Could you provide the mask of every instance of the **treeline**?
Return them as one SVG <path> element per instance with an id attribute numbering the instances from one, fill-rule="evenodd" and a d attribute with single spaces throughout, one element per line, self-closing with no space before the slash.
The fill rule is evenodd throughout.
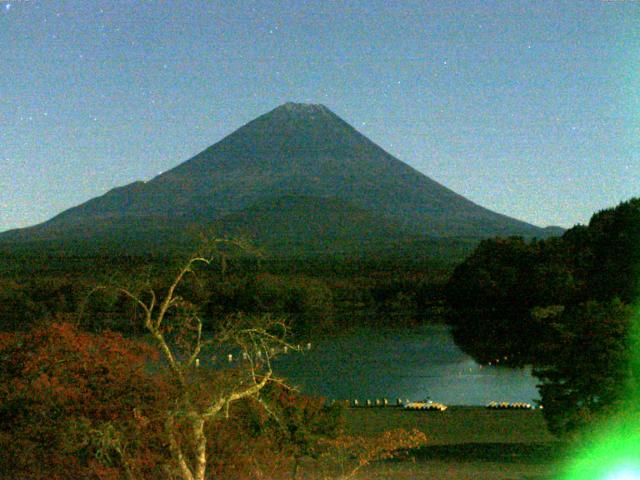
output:
<path id="1" fill-rule="evenodd" d="M 549 426 L 558 433 L 574 430 L 623 400 L 627 387 L 640 373 L 633 368 L 631 338 L 634 310 L 632 306 L 638 298 L 640 274 L 640 199 L 632 199 L 613 208 L 596 213 L 587 226 L 579 225 L 565 232 L 562 237 L 526 242 L 520 238 L 484 240 L 468 259 L 455 269 L 445 289 L 447 299 L 452 308 L 449 318 L 457 343 L 479 361 L 517 366 L 531 364 L 541 383 L 540 392 Z"/>
<path id="2" fill-rule="evenodd" d="M 251 314 L 269 313 L 286 317 L 297 330 L 320 329 L 339 327 L 346 328 L 360 324 L 411 324 L 442 321 L 444 312 L 442 290 L 452 268 L 449 264 L 394 262 L 388 259 L 358 261 L 343 259 L 318 259 L 300 262 L 288 259 L 263 259 L 247 256 L 218 258 L 212 265 L 185 279 L 180 289 L 180 295 L 199 306 L 207 329 L 229 314 L 240 312 Z M 71 256 L 51 255 L 31 256 L 24 253 L 4 256 L 0 262 L 0 330 L 9 331 L 27 330 L 34 325 L 53 320 L 80 322 L 82 328 L 92 331 L 112 330 L 124 333 L 139 333 L 140 324 L 129 320 L 136 315 L 136 306 L 126 298 L 100 286 L 127 285 L 134 290 L 149 286 L 160 289 L 174 273 L 181 259 L 177 256 Z"/>

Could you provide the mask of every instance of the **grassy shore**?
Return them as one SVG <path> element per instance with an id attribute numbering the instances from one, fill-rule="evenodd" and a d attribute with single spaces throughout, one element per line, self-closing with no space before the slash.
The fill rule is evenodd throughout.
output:
<path id="1" fill-rule="evenodd" d="M 406 411 L 394 408 L 370 408 L 346 409 L 347 431 L 354 435 L 374 436 L 386 430 L 401 428 L 408 430 L 416 428 L 424 432 L 428 439 L 427 445 L 412 454 L 413 460 L 382 462 L 373 465 L 357 478 L 364 479 L 476 479 L 515 480 L 552 479 L 558 468 L 562 446 L 546 429 L 541 410 L 490 410 L 480 407 L 452 407 L 443 412 Z"/>

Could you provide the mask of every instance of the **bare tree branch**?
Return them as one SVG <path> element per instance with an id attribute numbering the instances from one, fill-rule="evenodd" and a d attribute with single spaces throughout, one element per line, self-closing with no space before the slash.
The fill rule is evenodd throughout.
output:
<path id="1" fill-rule="evenodd" d="M 247 317 L 240 315 L 228 318 L 214 338 L 207 340 L 203 339 L 203 322 L 192 305 L 177 295 L 177 290 L 188 274 L 194 274 L 194 269 L 198 264 L 210 265 L 213 257 L 198 254 L 191 257 L 179 270 L 164 295 L 158 296 L 152 287 L 143 291 L 147 300 L 133 290 L 123 287 L 117 287 L 113 290 L 127 297 L 144 312 L 144 326 L 154 339 L 178 387 L 174 410 L 166 412 L 165 429 L 171 454 L 176 466 L 176 471 L 183 480 L 205 480 L 207 458 L 205 433 L 207 423 L 222 413 L 223 409 L 228 413 L 229 407 L 232 403 L 251 397 L 257 397 L 260 391 L 270 382 L 284 384 L 282 380 L 273 377 L 272 358 L 285 347 L 292 350 L 297 348 L 285 342 L 284 337 L 287 333 L 287 325 L 283 321 L 269 316 L 257 317 Z M 214 344 L 218 347 L 240 348 L 248 362 L 236 370 L 222 373 L 224 378 L 231 380 L 230 384 L 221 383 L 214 387 L 220 391 L 208 401 L 193 393 L 203 377 L 196 373 L 197 360 L 205 347 Z M 182 329 L 176 345 L 171 342 L 165 323 L 168 311 L 173 308 L 177 311 L 171 318 L 172 323 L 177 322 Z M 214 239 L 209 242 L 214 246 L 224 244 L 245 250 L 249 248 L 244 240 Z M 188 427 L 175 428 L 176 415 L 188 419 Z M 180 443 L 185 434 L 193 448 L 183 448 Z"/>

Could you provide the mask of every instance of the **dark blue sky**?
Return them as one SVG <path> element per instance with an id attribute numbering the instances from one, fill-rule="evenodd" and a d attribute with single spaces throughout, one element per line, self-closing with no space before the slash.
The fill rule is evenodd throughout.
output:
<path id="1" fill-rule="evenodd" d="M 421 1 L 411 2 L 361 1 L 110 1 L 0 0 L 0 230 L 35 224 L 119 185 L 150 178 L 182 162 L 255 117 L 287 101 L 323 103 L 385 149 L 418 170 L 483 206 L 540 225 L 585 223 L 593 212 L 640 194 L 640 1 Z"/>

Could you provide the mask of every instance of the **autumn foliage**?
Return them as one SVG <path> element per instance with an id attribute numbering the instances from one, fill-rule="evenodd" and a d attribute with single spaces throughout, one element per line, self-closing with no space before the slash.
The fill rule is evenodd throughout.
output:
<path id="1" fill-rule="evenodd" d="M 319 465 L 325 474 L 323 478 L 344 480 L 354 478 L 363 469 L 373 462 L 399 458 L 406 455 L 410 450 L 419 448 L 425 445 L 427 440 L 426 436 L 422 431 L 414 429 L 409 432 L 403 429 L 387 431 L 376 437 L 369 437 L 342 435 L 333 439 L 325 439 L 321 441 L 319 446 L 322 450 L 321 462 Z"/>
<path id="2" fill-rule="evenodd" d="M 164 425 L 176 389 L 157 362 L 157 355 L 150 344 L 108 332 L 98 335 L 81 331 L 71 324 L 54 323 L 25 333 L 0 334 L 0 478 L 48 480 L 88 478 L 104 480 L 150 478 L 176 478 Z M 324 400 L 302 395 L 280 384 L 270 384 L 259 398 L 253 397 L 234 403 L 226 416 L 211 422 L 206 429 L 208 458 L 207 478 L 245 479 L 262 478 L 299 478 L 299 473 L 318 475 L 340 474 L 346 477 L 354 474 L 373 461 L 391 458 L 403 449 L 419 446 L 425 438 L 420 432 L 389 432 L 378 438 L 349 437 L 343 434 L 340 408 L 326 406 Z M 190 448 L 188 430 L 181 436 L 179 430 L 187 426 L 177 423 L 178 437 L 186 451 Z M 219 382 L 220 378 L 213 374 L 208 381 Z"/>
<path id="3" fill-rule="evenodd" d="M 171 386 L 163 381 L 160 375 L 152 375 L 145 365 L 154 358 L 154 351 L 143 343 L 125 339 L 121 335 L 107 332 L 99 336 L 78 331 L 73 325 L 56 323 L 22 334 L 4 334 L 0 344 L 0 448 L 4 452 L 0 457 L 0 470 L 4 478 L 52 479 L 73 478 L 121 478 L 158 474 L 164 459 L 158 414 L 163 408 L 164 399 Z"/>

